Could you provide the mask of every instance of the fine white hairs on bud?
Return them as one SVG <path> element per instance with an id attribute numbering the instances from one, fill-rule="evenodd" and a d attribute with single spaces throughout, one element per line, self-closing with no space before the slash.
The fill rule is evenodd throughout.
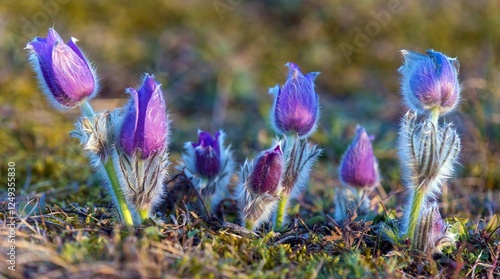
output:
<path id="1" fill-rule="evenodd" d="M 412 242 L 412 247 L 422 250 L 426 244 L 421 242 L 423 238 L 420 231 L 422 226 L 422 222 L 431 222 L 426 219 L 430 213 L 426 212 L 426 209 L 433 200 L 437 199 L 441 192 L 441 188 L 446 179 L 452 176 L 460 148 L 460 139 L 452 125 L 444 123 L 440 126 L 436 120 L 426 117 L 418 123 L 416 113 L 409 111 L 403 118 L 399 136 L 399 155 L 401 160 L 403 180 L 408 191 L 408 203 L 404 210 L 404 216 L 401 229 L 402 234 L 408 236 Z"/>
<path id="2" fill-rule="evenodd" d="M 448 231 L 446 223 L 442 218 L 436 201 L 431 203 L 425 203 L 419 219 L 414 237 L 411 241 L 419 251 L 423 251 L 425 253 L 442 253 L 443 248 L 450 246 L 455 246 L 456 236 Z"/>
<path id="3" fill-rule="evenodd" d="M 300 139 L 296 137 L 285 136 L 282 142 L 283 158 L 285 167 L 283 175 L 283 186 L 285 193 L 289 195 L 289 199 L 294 199 L 298 197 L 306 186 L 309 178 L 312 167 L 317 160 L 322 151 L 322 150 L 315 145 L 311 145 L 306 139 Z"/>
<path id="4" fill-rule="evenodd" d="M 259 193 L 252 190 L 252 186 L 248 184 L 251 182 L 250 176 L 255 166 L 255 161 L 245 161 L 245 162 L 241 169 L 240 176 L 240 182 L 236 188 L 234 193 L 235 199 L 238 203 L 242 225 L 254 231 L 263 223 L 267 222 L 270 218 L 279 200 L 279 195 L 282 189 L 281 186 L 281 180 L 275 190 L 270 192 L 265 192 Z"/>
<path id="5" fill-rule="evenodd" d="M 451 123 L 438 126 L 429 119 L 425 119 L 417 123 L 417 114 L 409 111 L 404 115 L 400 132 L 399 145 L 399 153 L 403 169 L 403 177 L 406 186 L 411 189 L 425 192 L 425 197 L 435 197 L 441 193 L 441 187 L 445 180 L 452 176 L 454 165 L 461 147 L 459 136 Z"/>
<path id="6" fill-rule="evenodd" d="M 229 191 L 228 187 L 235 165 L 230 145 L 225 146 L 225 133 L 221 130 L 212 137 L 208 132 L 198 131 L 199 137 L 198 143 L 188 142 L 184 143 L 184 151 L 182 155 L 182 162 L 177 168 L 185 173 L 192 183 L 195 188 L 199 191 L 209 204 L 212 212 L 214 212 L 216 207 L 222 199 L 229 197 Z M 210 160 L 199 162 L 202 159 L 207 157 L 202 154 L 207 154 L 211 156 Z"/>

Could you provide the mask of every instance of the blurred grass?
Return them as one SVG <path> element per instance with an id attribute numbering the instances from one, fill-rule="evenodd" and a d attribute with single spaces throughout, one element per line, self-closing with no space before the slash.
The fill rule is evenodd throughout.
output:
<path id="1" fill-rule="evenodd" d="M 116 98 L 125 98 L 124 88 L 138 85 L 143 72 L 153 73 L 162 83 L 173 123 L 171 140 L 172 162 L 176 164 L 184 142 L 196 140 L 196 129 L 210 130 L 225 129 L 238 162 L 268 146 L 274 137 L 267 120 L 272 101 L 266 89 L 286 80 L 285 62 L 295 61 L 304 72 L 321 71 L 316 87 L 321 101 L 321 118 L 319 128 L 311 139 L 326 150 L 312 178 L 312 195 L 305 197 L 301 207 L 314 203 L 314 208 L 328 214 L 332 212 L 333 187 L 337 185 L 336 168 L 343 152 L 352 138 L 357 124 L 364 125 L 368 132 L 375 135 L 374 148 L 380 162 L 384 191 L 390 194 L 385 202 L 386 208 L 398 208 L 401 186 L 395 146 L 399 119 L 405 111 L 399 92 L 397 68 L 401 65 L 400 48 L 422 52 L 431 47 L 458 58 L 461 64 L 460 77 L 463 86 L 461 108 L 444 118 L 455 123 L 462 137 L 463 148 L 456 178 L 447 185 L 441 206 L 444 214 L 477 219 L 491 217 L 500 203 L 500 75 L 498 64 L 500 36 L 500 1 L 468 1 L 401 1 L 401 11 L 391 15 L 386 25 L 363 46 L 356 43 L 357 27 L 362 30 L 375 20 L 375 14 L 387 13 L 391 1 L 328 1 L 324 0 L 264 1 L 215 0 L 153 1 L 31 1 L 23 0 L 0 4 L 0 155 L 2 162 L 0 177 L 5 182 L 6 162 L 16 161 L 19 193 L 22 197 L 46 195 L 45 204 L 69 208 L 70 204 L 89 207 L 110 205 L 77 143 L 68 136 L 78 111 L 61 113 L 53 110 L 39 92 L 23 48 L 35 36 L 45 37 L 48 28 L 53 26 L 66 41 L 72 36 L 80 39 L 78 43 L 97 67 L 103 86 L 97 101 L 103 106 L 116 106 Z M 356 50 L 347 60 L 341 51 L 340 44 L 348 44 Z M 176 262 L 176 267 L 197 266 L 196 259 Z M 355 268 L 358 257 L 341 259 Z M 303 219 L 315 216 L 311 211 L 300 212 Z M 314 274 L 314 267 L 305 267 Z"/>

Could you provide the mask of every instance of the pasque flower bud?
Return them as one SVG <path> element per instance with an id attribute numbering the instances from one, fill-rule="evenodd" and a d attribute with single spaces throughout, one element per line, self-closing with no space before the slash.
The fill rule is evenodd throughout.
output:
<path id="1" fill-rule="evenodd" d="M 402 52 L 404 60 L 404 64 L 398 69 L 402 77 L 401 86 L 405 101 L 410 108 L 422 114 L 426 114 L 435 110 L 442 114 L 449 112 L 457 105 L 459 98 L 460 87 L 458 79 L 459 64 L 457 58 L 451 58 L 439 52 L 429 49 L 426 56 L 415 52 L 404 50 Z"/>
<path id="2" fill-rule="evenodd" d="M 374 155 L 370 139 L 364 128 L 358 125 L 357 133 L 355 138 L 343 156 L 340 166 L 340 177 L 343 183 L 352 187 L 361 188 L 372 188 L 379 183 L 378 164 Z"/>
<path id="3" fill-rule="evenodd" d="M 271 122 L 275 130 L 279 134 L 295 134 L 302 138 L 309 136 L 315 130 L 319 112 L 318 96 L 315 92 L 314 86 L 314 80 L 320 74 L 317 72 L 313 72 L 303 75 L 297 65 L 293 63 L 286 63 L 290 70 L 288 78 L 286 82 L 282 87 L 278 85 L 268 91 L 275 96 L 275 100 L 271 114 Z"/>
<path id="4" fill-rule="evenodd" d="M 246 161 L 242 167 L 240 174 L 240 184 L 236 187 L 234 195 L 239 204 L 240 212 L 240 217 L 243 223 L 248 229 L 256 230 L 261 224 L 269 219 L 279 199 L 279 195 L 282 191 L 281 183 L 282 181 L 283 160 L 281 148 L 281 143 L 277 143 L 279 144 L 274 148 L 261 152 L 253 162 Z"/>
<path id="5" fill-rule="evenodd" d="M 219 173 L 221 168 L 220 155 L 220 149 L 218 139 L 219 141 L 220 132 L 216 133 L 214 139 L 210 134 L 206 132 L 200 131 L 198 137 L 199 135 L 198 143 L 191 143 L 195 150 L 195 156 L 196 158 L 195 163 L 196 169 L 201 176 L 207 178 L 212 178 Z"/>
<path id="6" fill-rule="evenodd" d="M 256 158 L 253 169 L 249 177 L 249 189 L 253 192 L 257 194 L 262 194 L 267 193 L 272 194 L 277 190 L 281 178 L 283 162 L 282 157 L 282 152 L 278 144 L 274 149 L 265 151 L 258 157 Z"/>
<path id="7" fill-rule="evenodd" d="M 182 164 L 177 168 L 184 172 L 191 181 L 193 185 L 205 198 L 205 202 L 209 204 L 212 211 L 215 211 L 219 202 L 228 196 L 230 192 L 228 186 L 230 179 L 234 169 L 234 161 L 232 157 L 232 152 L 229 146 L 225 146 L 224 142 L 226 134 L 222 131 L 215 133 L 213 138 L 209 132 L 198 131 L 198 142 L 186 142 L 184 145 L 184 151 L 182 155 Z"/>
<path id="8" fill-rule="evenodd" d="M 29 51 L 29 59 L 37 75 L 38 80 L 43 91 L 53 106 L 61 110 L 73 108 L 86 99 L 92 98 L 98 92 L 98 85 L 97 78 L 90 64 L 75 43 L 77 40 L 73 38 L 66 44 L 54 29 L 50 28 L 46 38 L 35 37 L 26 47 Z"/>
<path id="9" fill-rule="evenodd" d="M 137 151 L 141 159 L 146 159 L 166 147 L 166 140 L 168 133 L 168 124 L 166 106 L 160 84 L 157 84 L 153 76 L 146 74 L 142 85 L 138 92 L 134 87 L 127 90 L 132 97 L 126 109 L 126 113 L 120 135 L 120 143 L 123 150 L 130 156 L 135 156 Z"/>

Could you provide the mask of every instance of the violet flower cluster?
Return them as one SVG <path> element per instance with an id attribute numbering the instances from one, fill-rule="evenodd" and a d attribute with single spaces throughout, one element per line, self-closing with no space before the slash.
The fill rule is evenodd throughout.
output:
<path id="1" fill-rule="evenodd" d="M 121 221 L 127 225 L 138 225 L 145 219 L 153 215 L 155 206 L 163 195 L 163 183 L 168 163 L 168 134 L 169 128 L 165 102 L 161 88 L 152 75 L 146 74 L 139 90 L 130 87 L 127 91 L 131 97 L 129 102 L 125 107 L 111 111 L 95 112 L 88 102 L 99 91 L 98 78 L 94 69 L 74 42 L 78 41 L 72 38 L 66 45 L 54 29 L 50 29 L 46 38 L 36 38 L 29 43 L 26 48 L 29 52 L 29 59 L 36 73 L 41 88 L 52 105 L 57 109 L 62 110 L 80 107 L 83 115 L 76 123 L 72 136 L 79 139 L 83 147 L 87 151 L 92 163 L 99 173 L 106 188 L 113 200 Z"/>
<path id="2" fill-rule="evenodd" d="M 168 150 L 170 124 L 161 86 L 152 75 L 146 73 L 139 88 L 128 88 L 129 101 L 124 107 L 109 111 L 95 112 L 88 102 L 99 92 L 99 80 L 92 65 L 77 46 L 74 38 L 65 43 L 53 28 L 49 30 L 46 38 L 34 38 L 27 46 L 29 58 L 43 92 L 51 104 L 60 111 L 79 107 L 82 112 L 71 135 L 79 140 L 102 179 L 103 184 L 112 198 L 121 221 L 127 225 L 140 225 L 146 218 L 154 217 L 156 207 L 165 194 L 163 185 L 169 163 Z M 270 114 L 271 125 L 278 136 L 271 147 L 259 153 L 253 160 L 247 159 L 241 167 L 238 185 L 231 191 L 230 182 L 234 172 L 235 164 L 230 146 L 225 145 L 225 132 L 219 131 L 214 134 L 199 130 L 197 141 L 185 143 L 181 162 L 178 167 L 189 179 L 213 212 L 222 199 L 233 196 L 238 205 L 241 224 L 254 232 L 272 219 L 274 231 L 282 229 L 287 224 L 287 211 L 290 201 L 297 198 L 307 186 L 312 167 L 323 150 L 307 141 L 316 129 L 319 117 L 319 100 L 315 90 L 315 80 L 319 73 L 313 72 L 304 75 L 295 63 L 286 63 L 289 71 L 286 83 L 270 89 L 274 102 Z M 451 123 L 439 122 L 440 116 L 452 111 L 459 102 L 458 61 L 434 50 L 428 50 L 426 55 L 403 50 L 404 63 L 399 70 L 401 77 L 401 91 L 409 110 L 401 121 L 398 148 L 408 200 L 404 210 L 400 237 L 409 239 L 412 248 L 425 252 L 435 253 L 455 244 L 455 236 L 449 232 L 436 203 L 446 179 L 452 176 L 460 148 L 460 138 Z M 374 155 L 370 137 L 362 126 L 358 126 L 355 137 L 343 156 L 339 168 L 340 186 L 336 189 L 334 219 L 339 222 L 345 220 L 349 210 L 365 215 L 370 211 L 370 193 L 380 182 L 378 162 Z"/>

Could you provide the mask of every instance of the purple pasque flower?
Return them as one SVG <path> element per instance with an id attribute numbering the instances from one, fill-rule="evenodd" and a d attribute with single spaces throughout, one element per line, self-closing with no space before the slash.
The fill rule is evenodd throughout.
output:
<path id="1" fill-rule="evenodd" d="M 152 75 L 146 74 L 142 85 L 138 92 L 134 87 L 126 90 L 132 96 L 126 109 L 126 113 L 120 134 L 120 142 L 121 148 L 130 156 L 134 156 L 137 152 L 142 159 L 148 159 L 153 155 L 166 147 L 166 141 L 168 134 L 168 124 L 165 100 L 161 88 L 161 84 L 157 83 Z"/>
<path id="2" fill-rule="evenodd" d="M 41 38 L 37 37 L 27 44 L 26 49 L 29 49 L 29 59 L 37 75 L 38 80 L 42 90 L 54 107 L 61 110 L 72 108 L 76 106 L 84 100 L 92 98 L 98 91 L 98 83 L 96 74 L 88 61 L 75 43 L 78 40 L 71 38 L 66 45 L 54 29 L 50 28 L 46 38 Z"/>
<path id="3" fill-rule="evenodd" d="M 456 106 L 459 100 L 460 85 L 458 78 L 459 64 L 457 58 L 451 58 L 439 52 L 429 49 L 426 56 L 412 51 L 402 50 L 404 60 L 404 64 L 398 70 L 402 77 L 402 93 L 408 106 L 420 113 L 425 114 L 436 109 L 442 114 L 449 112 Z"/>
<path id="4" fill-rule="evenodd" d="M 314 132 L 319 115 L 319 105 L 318 97 L 314 89 L 314 81 L 320 72 L 311 72 L 305 75 L 301 73 L 299 67 L 295 64 L 290 62 L 286 64 L 290 70 L 286 83 L 282 86 L 278 85 L 268 91 L 275 96 L 275 101 L 271 113 L 271 122 L 275 130 L 279 134 L 295 134 L 302 138 L 305 138 Z"/>
<path id="5" fill-rule="evenodd" d="M 221 168 L 221 157 L 219 144 L 218 139 L 219 141 L 220 132 L 218 132 L 212 137 L 208 132 L 199 131 L 198 138 L 199 136 L 198 143 L 191 143 L 195 151 L 195 167 L 197 171 L 202 177 L 209 178 L 214 178 L 219 172 Z"/>
<path id="6" fill-rule="evenodd" d="M 343 183 L 352 187 L 367 189 L 372 188 L 379 183 L 378 164 L 373 152 L 372 146 L 370 140 L 370 138 L 363 127 L 359 126 L 358 125 L 356 137 L 348 148 L 343 157 L 340 166 L 340 177 Z"/>
<path id="7" fill-rule="evenodd" d="M 253 168 L 249 176 L 248 181 L 249 190 L 256 194 L 274 194 L 279 187 L 282 173 L 283 163 L 282 152 L 279 144 L 275 148 L 262 152 L 255 160 Z"/>

